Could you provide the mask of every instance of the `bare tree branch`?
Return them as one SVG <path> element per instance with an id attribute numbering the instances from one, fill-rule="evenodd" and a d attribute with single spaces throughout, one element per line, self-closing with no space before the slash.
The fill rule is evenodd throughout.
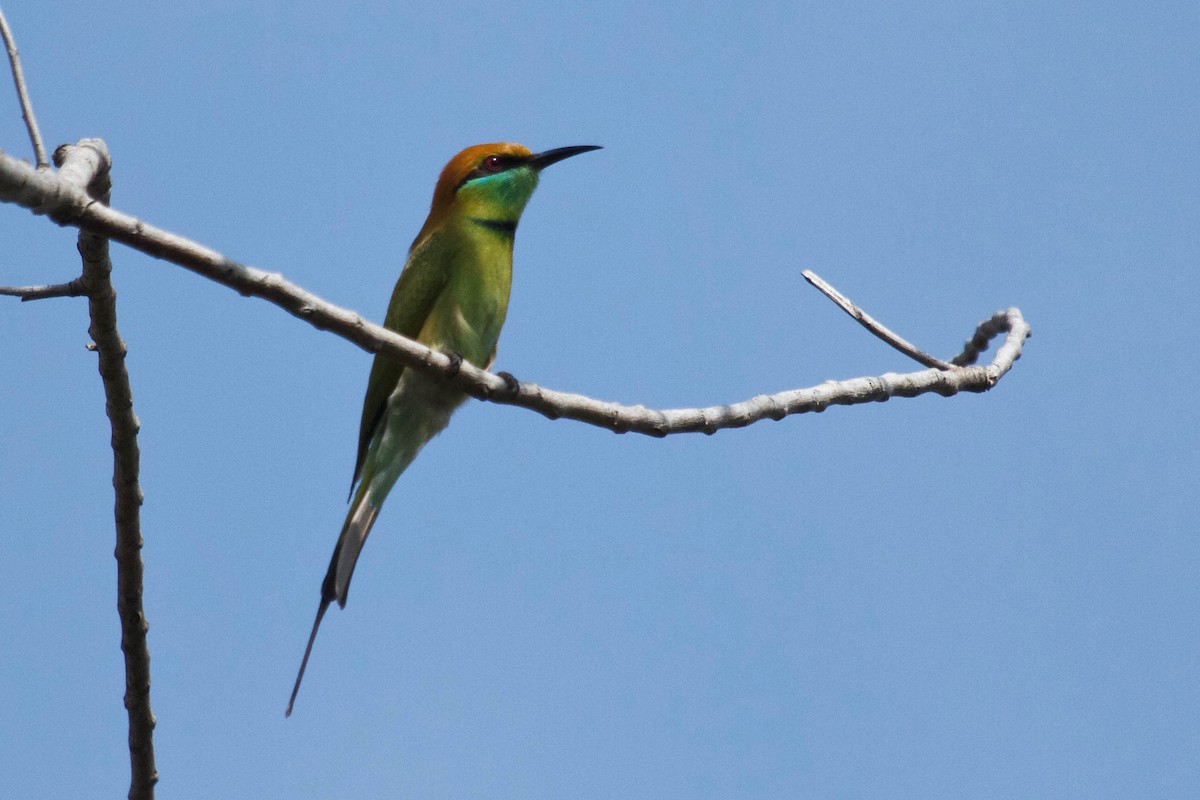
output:
<path id="1" fill-rule="evenodd" d="M 38 170 L 45 170 L 49 168 L 49 163 L 27 90 L 16 44 L 2 9 L 0 9 L 0 36 L 3 40 L 6 48 L 17 93 L 23 116 L 35 154 Z"/>
<path id="2" fill-rule="evenodd" d="M 28 287 L 0 287 L 0 294 L 18 296 L 24 301 L 53 297 L 86 295 L 89 299 L 90 333 L 94 344 L 89 347 L 98 353 L 99 370 L 106 395 L 106 411 L 112 430 L 114 506 L 117 572 L 117 606 L 122 628 L 121 647 L 125 656 L 126 688 L 124 699 L 128 717 L 131 778 L 128 800 L 152 800 L 158 779 L 153 746 L 154 717 L 150 705 L 150 659 L 146 639 L 148 627 L 143 608 L 143 565 L 141 554 L 140 508 L 143 498 L 138 479 L 140 455 L 136 437 L 140 424 L 133 412 L 131 387 L 125 364 L 126 346 L 116 327 L 116 294 L 112 284 L 108 240 L 81 228 L 77 246 L 82 259 L 82 276 L 64 284 Z M 107 206 L 111 192 L 110 158 L 104 141 L 83 139 L 76 147 L 63 146 L 54 151 L 55 164 L 60 168 L 58 179 Z M 48 172 L 49 164 L 28 93 L 15 41 L 1 9 L 0 34 L 4 40 L 23 116 L 36 155 L 38 172 Z"/>
<path id="3" fill-rule="evenodd" d="M 152 800 L 157 779 L 153 743 L 154 718 L 150 704 L 150 658 L 146 638 L 148 627 L 143 607 L 143 572 L 140 509 L 143 498 L 138 479 L 140 457 L 137 436 L 140 424 L 133 411 L 132 394 L 125 359 L 127 348 L 116 325 L 116 294 L 112 284 L 108 239 L 83 229 L 77 238 L 83 266 L 81 278 L 66 285 L 80 284 L 89 301 L 90 331 L 106 396 L 106 410 L 112 430 L 115 505 L 117 580 L 117 605 L 122 628 L 121 647 L 125 657 L 126 685 L 124 700 L 128 718 L 131 773 L 130 800 Z M 73 147 L 62 146 L 53 153 L 59 178 L 107 205 L 111 191 L 110 160 L 104 141 L 86 138 Z"/>
<path id="4" fill-rule="evenodd" d="M 1006 342 L 988 367 L 969 366 L 853 379 L 755 397 L 738 403 L 700 408 L 656 410 L 595 400 L 581 395 L 559 392 L 479 369 L 364 320 L 359 314 L 329 303 L 278 275 L 242 265 L 204 246 L 97 203 L 51 173 L 37 173 L 27 165 L 0 152 L 0 200 L 18 203 L 63 225 L 78 226 L 186 268 L 247 295 L 263 298 L 318 328 L 327 329 L 372 353 L 383 352 L 409 367 L 446 380 L 477 398 L 529 408 L 551 418 L 568 418 L 620 432 L 635 432 L 657 437 L 686 432 L 712 433 L 723 428 L 741 427 L 766 418 L 777 419 L 793 414 L 824 410 L 828 406 L 882 401 L 894 396 L 911 397 L 931 391 L 948 397 L 962 391 L 983 392 L 994 386 L 1018 358 L 1029 328 L 1016 308 L 997 313 L 987 331 L 991 336 L 1007 333 Z"/>
<path id="5" fill-rule="evenodd" d="M 1001 333 L 1011 331 L 1010 320 L 1014 314 L 1019 315 L 1019 311 L 1011 308 L 1006 310 L 999 311 L 991 318 L 980 323 L 973 337 L 967 341 L 962 352 L 951 360 L 953 364 L 960 367 L 973 364 L 988 347 L 991 340 Z M 1033 334 L 1026 324 L 1021 341 L 1014 341 L 1014 336 L 1010 334 L 992 362 L 1003 362 L 1010 364 L 1020 357 L 1021 349 L 1024 340 Z"/>
<path id="6" fill-rule="evenodd" d="M 953 369 L 954 365 L 930 355 L 919 349 L 878 322 L 855 304 L 848 298 L 811 271 L 806 270 L 801 273 L 808 282 L 828 297 L 836 304 L 873 334 L 894 348 L 925 366 L 945 370 Z"/>
<path id="7" fill-rule="evenodd" d="M 87 294 L 81 277 L 63 284 L 43 285 L 20 287 L 0 286 L 0 296 L 11 296 L 20 298 L 22 302 L 42 299 L 62 297 L 78 297 Z"/>

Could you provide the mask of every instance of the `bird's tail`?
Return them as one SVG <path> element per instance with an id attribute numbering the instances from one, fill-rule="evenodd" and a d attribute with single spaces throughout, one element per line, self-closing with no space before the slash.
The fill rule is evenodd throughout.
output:
<path id="1" fill-rule="evenodd" d="M 289 716 L 299 688 L 319 626 L 330 604 L 336 600 L 340 607 L 345 607 L 349 586 L 358 558 L 385 499 L 398 478 L 407 468 L 427 442 L 445 427 L 452 412 L 465 396 L 423 379 L 402 381 L 400 390 L 416 394 L 419 401 L 410 405 L 411 411 L 388 424 L 373 439 L 358 485 L 322 585 L 320 603 L 287 711 Z"/>
<path id="2" fill-rule="evenodd" d="M 380 508 L 380 504 L 373 502 L 367 490 L 372 476 L 368 474 L 359 486 L 346 519 L 322 586 L 320 603 L 285 714 L 290 716 L 303 678 L 316 636 L 324 615 L 331 603 L 336 600 L 341 608 L 345 606 L 349 583 L 355 564 Z"/>
<path id="3" fill-rule="evenodd" d="M 322 597 L 304 654 L 285 713 L 285 717 L 290 717 L 301 683 L 318 629 L 325 613 L 330 603 L 329 599 Z"/>
<path id="4" fill-rule="evenodd" d="M 350 582 L 356 563 L 371 529 L 378 515 L 382 502 L 376 502 L 369 489 L 373 475 L 367 473 L 358 488 L 332 556 L 328 570 L 322 585 L 322 599 L 326 602 L 336 600 L 341 608 L 345 606 Z"/>

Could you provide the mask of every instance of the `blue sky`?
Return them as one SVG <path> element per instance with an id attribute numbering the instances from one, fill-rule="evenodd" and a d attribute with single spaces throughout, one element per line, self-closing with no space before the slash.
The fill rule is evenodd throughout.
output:
<path id="1" fill-rule="evenodd" d="M 557 5 L 237 3 L 61 3 L 52 16 L 30 2 L 5 3 L 48 144 L 100 135 L 115 156 L 113 205 L 379 319 L 443 162 L 469 143 L 515 139 L 538 149 L 583 143 L 606 147 L 548 170 L 517 235 L 513 297 L 496 367 L 550 387 L 651 406 L 699 406 L 839 378 L 915 369 L 805 285 L 799 271 L 813 269 L 916 344 L 948 357 L 995 308 L 1019 305 L 1035 331 L 1017 368 L 988 395 L 902 400 L 655 442 L 471 401 L 397 485 L 362 557 L 348 607 L 327 617 L 293 718 L 282 715 L 344 509 L 369 358 L 348 343 L 167 264 L 115 247 L 120 316 L 141 430 L 146 579 L 160 791 L 165 797 L 980 798 L 1186 797 L 1200 795 L 1200 499 L 1193 316 L 1200 301 L 1200 12 L 1194 3 L 657 4 Z M 82 300 L 0 303 L 0 643 L 0 795 L 122 796 L 128 781 L 112 538 L 109 434 Z M 78 274 L 73 233 L 7 206 L 0 209 L 0 284 L 55 282 Z M 12 92 L 1 89 L 0 148 L 29 155 Z"/>

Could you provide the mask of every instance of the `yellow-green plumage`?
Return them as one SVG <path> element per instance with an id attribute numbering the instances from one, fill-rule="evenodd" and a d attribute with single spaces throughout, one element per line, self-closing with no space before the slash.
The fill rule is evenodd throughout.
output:
<path id="1" fill-rule="evenodd" d="M 567 147 L 535 154 L 519 144 L 496 143 L 468 147 L 449 162 L 441 173 L 427 220 L 414 241 L 388 307 L 383 326 L 438 350 L 452 353 L 483 368 L 490 368 L 507 311 L 511 282 L 513 239 L 519 217 L 537 185 L 539 170 L 562 159 L 597 148 L 593 146 Z M 373 362 L 363 408 L 351 504 L 323 584 L 321 600 L 287 710 L 290 715 L 323 614 L 334 600 L 344 607 L 352 574 L 361 549 L 390 489 L 426 443 L 443 429 L 466 395 L 448 384 L 409 369 L 380 354 Z"/>

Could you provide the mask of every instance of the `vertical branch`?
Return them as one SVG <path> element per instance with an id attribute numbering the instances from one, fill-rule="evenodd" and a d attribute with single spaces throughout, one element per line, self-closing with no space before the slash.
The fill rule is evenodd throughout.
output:
<path id="1" fill-rule="evenodd" d="M 121 646 L 125 658 L 126 686 L 124 701 L 128 717 L 128 742 L 131 764 L 130 800 L 152 800 L 158 779 L 153 746 L 154 719 L 150 703 L 150 660 L 146 637 L 148 627 L 143 608 L 143 572 L 140 510 L 142 495 L 138 479 L 140 455 L 136 437 L 140 424 L 133 411 L 132 394 L 125 362 L 126 346 L 116 326 L 116 294 L 111 281 L 111 265 L 107 238 L 81 230 L 77 246 L 82 258 L 82 277 L 61 287 L 42 287 L 43 292 L 13 292 L 24 299 L 78 294 L 81 288 L 89 301 L 90 332 L 106 397 L 106 412 L 112 429 L 114 505 L 118 594 L 117 602 L 122 631 Z M 62 146 L 53 154 L 62 178 L 108 206 L 111 191 L 110 156 L 102 140 L 83 140 L 75 147 Z M 38 172 L 48 170 L 50 166 L 29 96 L 14 37 L 2 10 L 0 10 L 0 34 L 6 49 L 22 113 L 35 154 Z"/>
<path id="2" fill-rule="evenodd" d="M 134 413 L 129 378 L 125 363 L 126 345 L 118 333 L 116 321 L 116 294 L 111 281 L 111 262 L 106 238 L 81 230 L 77 245 L 83 261 L 82 281 L 89 301 L 90 333 L 96 351 L 106 399 L 106 412 L 111 424 L 114 467 L 117 579 L 118 586 L 117 605 L 122 628 L 121 647 L 125 657 L 126 687 L 124 702 L 128 716 L 131 773 L 130 800 L 151 800 L 158 777 L 152 744 L 155 722 L 150 703 L 150 659 L 147 643 L 148 624 L 143 609 L 143 564 L 140 553 L 143 542 L 140 526 L 139 448 L 136 440 L 140 424 Z M 90 195 L 107 206 L 111 189 L 110 160 L 103 141 L 87 138 L 74 147 L 62 146 L 53 154 L 61 176 L 86 187 Z"/>
<path id="3" fill-rule="evenodd" d="M 35 153 L 38 170 L 49 169 L 49 163 L 27 90 L 16 44 L 2 9 L 0 9 L 0 36 L 3 40 L 6 48 L 17 93 L 23 116 Z"/>

